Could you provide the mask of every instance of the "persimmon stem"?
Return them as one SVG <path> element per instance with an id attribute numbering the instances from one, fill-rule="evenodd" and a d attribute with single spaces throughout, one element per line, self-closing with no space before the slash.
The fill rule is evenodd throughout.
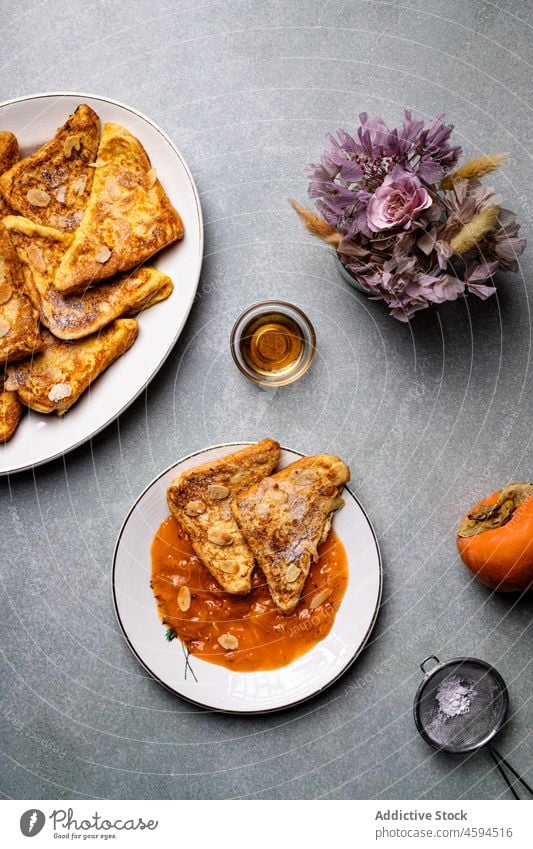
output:
<path id="1" fill-rule="evenodd" d="M 469 513 L 462 522 L 458 531 L 458 536 L 464 538 L 472 537 L 483 532 L 501 527 L 510 521 L 516 509 L 533 495 L 533 483 L 513 483 L 501 489 L 497 501 L 489 505 L 482 504 Z"/>

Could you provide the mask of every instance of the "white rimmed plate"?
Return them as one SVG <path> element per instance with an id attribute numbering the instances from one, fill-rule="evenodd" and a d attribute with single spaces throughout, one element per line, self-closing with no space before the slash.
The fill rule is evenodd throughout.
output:
<path id="1" fill-rule="evenodd" d="M 334 529 L 346 548 L 349 568 L 349 580 L 345 595 L 332 628 L 327 637 L 298 659 L 281 669 L 249 673 L 237 672 L 212 664 L 192 655 L 188 659 L 180 640 L 167 642 L 150 585 L 151 562 L 150 551 L 153 537 L 162 521 L 169 515 L 166 499 L 166 491 L 172 479 L 180 472 L 224 456 L 250 443 L 234 443 L 211 447 L 182 459 L 159 475 L 136 500 L 121 529 L 114 554 L 113 575 L 114 604 L 120 626 L 133 653 L 151 675 L 175 694 L 206 708 L 234 713 L 256 713 L 280 710 L 310 698 L 330 685 L 346 671 L 364 647 L 376 621 L 382 591 L 382 572 L 379 550 L 374 531 L 361 505 L 349 489 L 345 491 L 345 505 L 334 517 Z M 298 452 L 283 448 L 279 467 L 285 466 L 303 456 Z"/>
<path id="2" fill-rule="evenodd" d="M 141 314 L 139 318 L 139 336 L 133 347 L 105 372 L 63 418 L 53 415 L 26 414 L 12 439 L 0 448 L 0 475 L 19 471 L 51 460 L 83 444 L 109 424 L 134 401 L 161 367 L 177 340 L 188 316 L 198 285 L 203 255 L 203 224 L 199 197 L 189 168 L 170 138 L 150 119 L 128 106 L 102 97 L 77 93 L 55 93 L 30 96 L 0 103 L 0 129 L 13 131 L 19 140 L 22 156 L 27 155 L 51 137 L 80 103 L 87 103 L 97 112 L 102 123 L 112 121 L 120 123 L 138 137 L 145 148 L 169 197 L 184 221 L 185 237 L 154 257 L 154 264 L 173 279 L 174 290 L 170 298 Z"/>

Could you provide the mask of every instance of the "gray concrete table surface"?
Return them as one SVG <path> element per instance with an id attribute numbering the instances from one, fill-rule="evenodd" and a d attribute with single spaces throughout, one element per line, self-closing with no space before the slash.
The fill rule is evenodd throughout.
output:
<path id="1" fill-rule="evenodd" d="M 399 122 L 404 105 L 427 118 L 445 111 L 467 155 L 509 150 L 511 159 L 493 180 L 532 238 L 531 115 L 532 3 L 525 0 L 439 0 L 297 0 L 201 2 L 163 0 L 25 3 L 1 1 L 2 99 L 43 91 L 76 90 L 117 98 L 148 114 L 168 132 L 189 162 L 200 192 L 206 227 L 205 259 L 198 294 L 187 326 L 168 361 L 144 394 L 113 426 L 63 460 L 1 481 L 2 681 L 1 794 L 16 798 L 501 798 L 508 792 L 485 752 L 463 760 L 435 753 L 416 735 L 411 710 L 423 656 L 477 655 L 497 665 L 511 689 L 512 717 L 499 746 L 532 782 L 531 600 L 492 594 L 470 578 L 455 552 L 455 529 L 466 507 L 509 480 L 531 480 L 531 248 L 522 257 L 520 274 L 499 276 L 497 299 L 459 301 L 418 314 L 409 328 L 342 282 L 327 250 L 304 234 L 286 198 L 306 199 L 305 163 L 318 158 L 325 133 L 339 126 L 353 128 L 361 110 Z M 294 710 L 246 719 L 204 712 L 172 696 L 145 674 L 125 644 L 114 615 L 110 584 L 112 552 L 120 525 L 133 499 L 160 470 L 188 453 L 214 443 L 267 436 L 305 452 L 336 451 L 351 464 L 353 486 L 376 526 L 384 558 L 385 588 L 382 610 L 370 645 L 349 672 L 327 692 Z M 296 385 L 268 395 L 244 381 L 229 359 L 228 336 L 234 319 L 245 306 L 268 296 L 291 300 L 309 312 L 318 333 L 318 355 L 310 372 Z"/>

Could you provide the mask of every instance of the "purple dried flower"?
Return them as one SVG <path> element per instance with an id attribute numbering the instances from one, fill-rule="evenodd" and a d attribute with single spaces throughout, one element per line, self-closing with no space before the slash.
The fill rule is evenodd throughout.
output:
<path id="1" fill-rule="evenodd" d="M 430 284 L 427 289 L 426 294 L 427 299 L 435 303 L 441 303 L 448 301 L 456 300 L 465 290 L 465 282 L 460 279 L 449 274 L 441 274 L 436 277 L 431 278 Z"/>
<path id="2" fill-rule="evenodd" d="M 517 258 L 524 249 L 525 239 L 519 237 L 519 226 L 515 214 L 501 207 L 501 199 L 492 188 L 483 186 L 477 178 L 447 180 L 450 187 L 443 191 L 441 180 L 457 163 L 462 149 L 449 143 L 453 126 L 445 123 L 443 115 L 436 116 L 426 124 L 405 109 L 402 126 L 390 129 L 382 118 L 360 114 L 360 125 L 354 137 L 342 129 L 327 136 L 320 164 L 308 166 L 309 192 L 322 216 L 341 236 L 338 254 L 344 265 L 369 291 L 369 297 L 386 302 L 395 318 L 407 322 L 414 313 L 435 303 L 455 300 L 467 292 L 484 299 L 496 291 L 486 283 L 498 269 L 517 270 Z M 453 238 L 477 216 L 490 207 L 499 209 L 496 223 L 464 254 L 457 254 L 460 243 Z"/>
<path id="3" fill-rule="evenodd" d="M 445 124 L 442 116 L 435 117 L 425 128 L 423 120 L 413 120 L 411 113 L 406 109 L 402 127 L 392 129 L 380 118 L 361 113 L 356 139 L 343 129 L 337 130 L 337 137 L 328 133 L 320 164 L 308 166 L 307 173 L 310 179 L 309 196 L 315 199 L 319 210 L 326 220 L 349 238 L 359 233 L 369 236 L 370 232 L 365 214 L 370 199 L 396 166 L 417 176 L 419 180 L 429 184 L 439 180 L 445 172 L 455 164 L 461 152 L 460 146 L 452 147 L 448 141 L 453 127 Z"/>
<path id="4" fill-rule="evenodd" d="M 494 255 L 501 269 L 516 272 L 518 268 L 518 258 L 525 248 L 527 239 L 518 237 L 520 227 L 516 214 L 506 209 L 501 208 L 498 215 L 497 226 L 486 238 L 482 244 L 482 248 L 490 255 Z"/>
<path id="5" fill-rule="evenodd" d="M 370 229 L 375 232 L 395 228 L 408 229 L 421 212 L 432 204 L 431 197 L 418 178 L 411 173 L 403 170 L 400 166 L 396 166 L 385 179 L 382 185 L 374 193 L 369 201 L 367 209 L 367 218 Z"/>
<path id="6" fill-rule="evenodd" d="M 417 168 L 419 178 L 430 184 L 438 182 L 443 177 L 445 173 L 455 165 L 462 152 L 461 146 L 451 146 L 448 142 L 454 126 L 444 124 L 444 115 L 439 115 L 430 121 L 428 127 L 420 132 L 418 139 L 418 148 L 419 160 Z"/>
<path id="7" fill-rule="evenodd" d="M 469 256 L 465 257 L 467 268 L 465 280 L 469 279 L 469 270 L 479 269 L 476 280 L 487 279 L 499 269 L 516 272 L 518 268 L 518 258 L 525 248 L 526 239 L 518 236 L 520 226 L 515 213 L 500 207 L 495 227 L 484 237 Z M 447 240 L 451 239 L 461 228 L 468 221 L 488 207 L 501 205 L 502 199 L 492 188 L 484 186 L 477 180 L 461 180 L 454 183 L 453 189 L 443 193 L 443 201 L 449 216 L 443 231 Z"/>

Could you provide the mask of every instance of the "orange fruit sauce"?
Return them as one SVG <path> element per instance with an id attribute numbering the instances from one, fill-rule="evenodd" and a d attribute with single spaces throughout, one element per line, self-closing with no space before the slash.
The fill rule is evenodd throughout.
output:
<path id="1" fill-rule="evenodd" d="M 319 557 L 311 567 L 300 602 L 293 613 L 287 616 L 278 611 L 272 600 L 262 572 L 256 566 L 252 578 L 252 591 L 246 596 L 233 595 L 223 591 L 193 551 L 187 535 L 174 517 L 169 516 L 160 526 L 154 537 L 151 550 L 152 564 L 151 583 L 162 623 L 181 640 L 191 654 L 234 671 L 245 672 L 276 669 L 285 666 L 309 650 L 329 633 L 345 592 L 348 581 L 348 564 L 344 546 L 332 530 L 319 549 Z M 238 639 L 238 648 L 232 651 L 225 650 L 217 641 L 224 634 L 230 634 Z M 190 593 L 190 607 L 185 611 L 180 610 L 177 597 L 181 587 L 187 587 Z"/>

